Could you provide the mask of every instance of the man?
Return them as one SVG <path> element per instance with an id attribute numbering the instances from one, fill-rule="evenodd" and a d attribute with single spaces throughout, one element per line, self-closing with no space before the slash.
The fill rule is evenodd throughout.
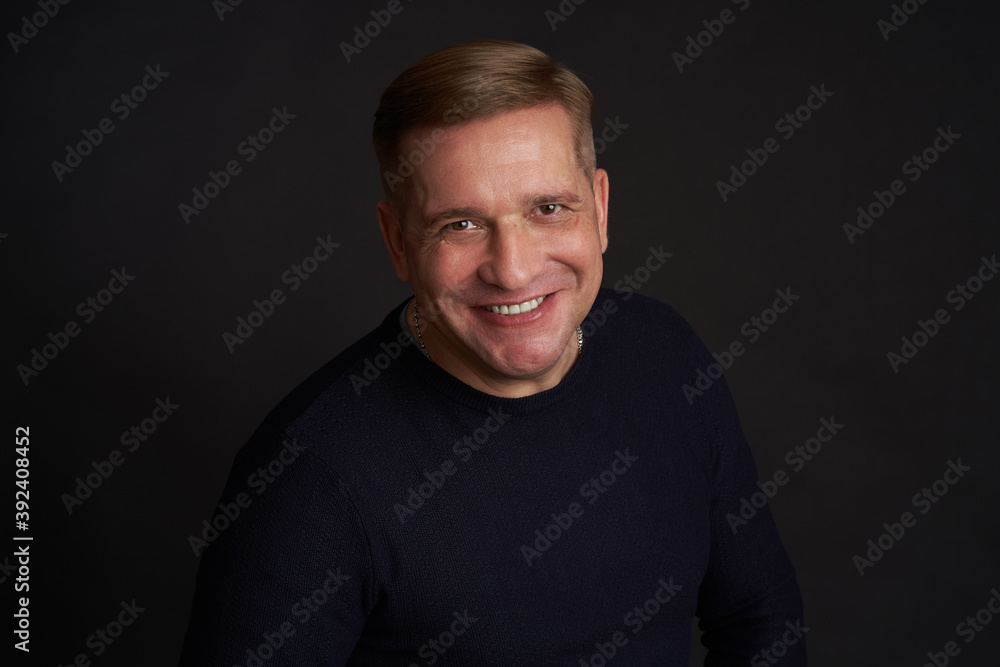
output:
<path id="1" fill-rule="evenodd" d="M 801 602 L 794 574 L 766 507 L 744 524 L 730 525 L 725 518 L 756 490 L 756 470 L 723 382 L 689 404 L 680 387 L 713 360 L 684 321 L 671 308 L 639 295 L 601 290 L 602 255 L 607 246 L 609 175 L 596 167 L 591 130 L 592 95 L 577 77 L 525 44 L 491 41 L 454 46 L 426 57 L 399 76 L 383 94 L 372 133 L 387 198 L 376 206 L 380 227 L 397 273 L 414 291 L 378 328 L 316 372 L 275 409 L 237 458 L 223 501 L 247 491 L 247 480 L 270 461 L 290 459 L 204 554 L 183 664 L 246 665 L 688 665 L 692 619 L 699 616 L 711 665 L 741 665 L 780 656 L 784 666 L 805 664 Z"/>

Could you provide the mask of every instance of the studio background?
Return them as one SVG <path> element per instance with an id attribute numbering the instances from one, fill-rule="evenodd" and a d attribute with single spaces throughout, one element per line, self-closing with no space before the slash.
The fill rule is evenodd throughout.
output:
<path id="1" fill-rule="evenodd" d="M 998 250 L 995 13 L 987 2 L 763 2 L 759 0 L 671 3 L 596 0 L 487 3 L 401 0 L 399 13 L 346 57 L 343 49 L 388 3 L 257 2 L 49 3 L 50 18 L 38 2 L 19 0 L 4 5 L 4 209 L 0 230 L 6 442 L 4 511 L 14 512 L 14 427 L 30 426 L 30 529 L 10 528 L 0 558 L 8 639 L 18 596 L 14 535 L 30 535 L 30 656 L 11 649 L 17 664 L 70 664 L 83 653 L 96 665 L 176 665 L 199 561 L 188 542 L 214 514 L 233 457 L 275 403 L 314 370 L 371 329 L 409 292 L 396 278 L 378 230 L 373 206 L 382 196 L 369 136 L 379 94 L 400 71 L 427 53 L 453 43 L 491 37 L 528 42 L 577 71 L 595 94 L 599 165 L 610 173 L 611 199 L 604 286 L 631 276 L 645 293 L 677 307 L 714 353 L 745 344 L 725 373 L 763 480 L 782 469 L 790 477 L 769 500 L 803 590 L 811 665 L 922 665 L 954 640 L 959 667 L 998 664 L 1000 618 L 968 638 L 956 625 L 983 609 L 1000 583 L 996 444 L 1000 280 L 984 280 Z M 228 345 L 222 336 L 279 287 L 287 298 L 242 343 Z M 144 610 L 99 656 L 87 639 L 133 601 Z M 797 471 L 785 455 L 813 437 L 824 417 L 844 427 Z M 312 253 L 320 238 L 339 245 L 293 292 L 281 276 Z M 800 298 L 752 341 L 742 328 L 773 305 L 776 290 L 788 290 Z M 917 522 L 860 572 L 856 561 L 908 510 Z M 911 500 L 959 460 L 969 469 L 923 512 Z M 181 211 L 233 159 L 241 168 L 196 215 Z M 178 406 L 130 452 L 120 436 L 151 417 L 158 401 Z M 250 160 L 238 147 L 279 113 L 286 126 Z M 121 463 L 89 493 L 75 491 L 116 449 Z M 673 254 L 658 271 L 641 271 L 652 247 Z M 800 122 L 791 135 L 777 122 L 798 110 Z M 89 137 L 100 137 L 87 155 L 66 156 Z M 903 170 L 914 155 L 927 157 L 926 170 Z M 923 344 L 907 359 L 901 337 Z M 948 320 L 922 336 L 940 308 Z M 859 206 L 873 217 L 860 228 Z"/>

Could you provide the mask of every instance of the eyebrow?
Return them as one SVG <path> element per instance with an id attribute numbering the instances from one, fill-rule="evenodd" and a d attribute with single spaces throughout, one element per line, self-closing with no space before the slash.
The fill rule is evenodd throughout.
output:
<path id="1" fill-rule="evenodd" d="M 525 197 L 521 203 L 524 208 L 533 207 L 548 203 L 565 203 L 575 205 L 581 203 L 581 198 L 575 193 L 569 190 L 559 190 L 554 192 Z M 429 218 L 428 226 L 432 226 L 441 221 L 449 219 L 484 218 L 488 215 L 478 207 L 455 207 L 440 210 L 432 214 Z"/>
<path id="2" fill-rule="evenodd" d="M 522 203 L 526 206 L 536 206 L 547 203 L 558 203 L 563 202 L 575 205 L 581 203 L 582 199 L 574 192 L 569 190 L 559 190 L 554 193 L 548 194 L 543 194 L 530 198 L 526 198 Z"/>

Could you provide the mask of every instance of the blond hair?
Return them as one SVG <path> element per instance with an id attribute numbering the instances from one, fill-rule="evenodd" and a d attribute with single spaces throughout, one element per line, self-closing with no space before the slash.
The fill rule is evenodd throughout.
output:
<path id="1" fill-rule="evenodd" d="M 402 72 L 383 92 L 374 117 L 372 140 L 382 177 L 382 185 L 387 199 L 398 216 L 405 214 L 405 188 L 397 188 L 433 148 L 433 142 L 443 134 L 436 133 L 413 151 L 401 151 L 401 144 L 408 132 L 420 128 L 428 129 L 453 126 L 529 107 L 557 104 L 567 112 L 573 126 L 577 163 L 591 182 L 597 165 L 591 124 L 594 102 L 592 93 L 572 71 L 551 61 L 547 55 L 531 46 L 511 41 L 486 40 L 454 45 L 429 54 Z"/>

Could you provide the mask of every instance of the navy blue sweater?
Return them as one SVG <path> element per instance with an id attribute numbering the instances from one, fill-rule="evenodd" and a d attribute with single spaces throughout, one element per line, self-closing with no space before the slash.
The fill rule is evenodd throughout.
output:
<path id="1" fill-rule="evenodd" d="M 766 506 L 748 521 L 736 522 L 742 500 L 757 491 L 755 467 L 724 381 L 689 401 L 681 390 L 713 359 L 687 324 L 671 308 L 646 297 L 602 290 L 586 323 L 584 349 L 568 375 L 555 388 L 524 398 L 498 398 L 467 386 L 429 361 L 401 328 L 398 308 L 380 326 L 323 367 L 283 400 L 239 453 L 221 500 L 230 515 L 191 544 L 203 559 L 182 664 L 222 666 L 319 665 L 421 666 L 426 665 L 688 665 L 693 617 L 699 616 L 710 665 L 805 665 L 801 600 L 794 573 Z"/>

